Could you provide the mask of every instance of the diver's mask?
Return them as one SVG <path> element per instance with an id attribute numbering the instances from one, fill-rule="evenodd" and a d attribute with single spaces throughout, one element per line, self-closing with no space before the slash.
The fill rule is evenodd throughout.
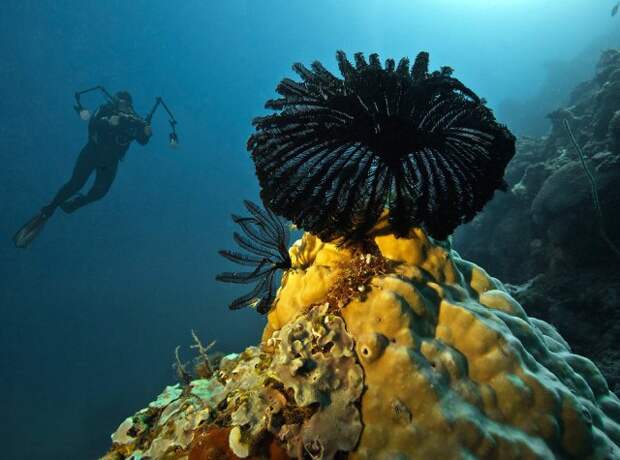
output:
<path id="1" fill-rule="evenodd" d="M 133 107 L 130 101 L 129 101 L 125 99 L 117 99 L 116 103 L 116 107 L 119 112 L 126 113 L 128 114 L 133 112 Z"/>

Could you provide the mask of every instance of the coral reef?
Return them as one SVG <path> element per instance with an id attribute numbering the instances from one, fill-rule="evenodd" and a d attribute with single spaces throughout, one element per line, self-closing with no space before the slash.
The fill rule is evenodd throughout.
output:
<path id="1" fill-rule="evenodd" d="M 316 61 L 309 69 L 297 63 L 292 68 L 301 78 L 301 83 L 286 78 L 276 87 L 281 98 L 268 101 L 265 107 L 275 110 L 276 114 L 256 118 L 253 122 L 256 131 L 247 142 L 261 187 L 261 196 L 266 206 L 303 229 L 330 241 L 340 238 L 362 240 L 388 207 L 395 233 L 403 235 L 413 226 L 420 226 L 432 236 L 443 240 L 459 225 L 472 219 L 503 185 L 504 168 L 515 153 L 515 138 L 506 128 L 496 122 L 492 112 L 479 97 L 452 75 L 452 69 L 447 67 L 428 73 L 429 54 L 419 53 L 412 67 L 406 57 L 397 64 L 389 58 L 382 67 L 377 54 L 371 54 L 367 62 L 362 53 L 355 54 L 355 65 L 348 61 L 343 52 L 337 52 L 337 60 L 343 79 L 337 78 Z"/>
<path id="2" fill-rule="evenodd" d="M 620 153 L 620 50 L 608 50 L 602 54 L 593 78 L 577 86 L 571 94 L 567 106 L 555 110 L 550 116 L 553 127 L 549 135 L 542 138 L 520 138 L 517 144 L 517 153 L 506 170 L 506 180 L 513 186 L 508 193 L 499 195 L 467 226 L 460 228 L 455 235 L 455 245 L 463 256 L 481 265 L 504 281 L 516 285 L 512 291 L 528 312 L 554 324 L 575 350 L 593 359 L 604 371 L 613 389 L 620 395 L 620 350 L 617 345 L 620 340 L 620 333 L 610 334 L 611 325 L 620 321 L 620 280 L 617 275 L 620 270 L 620 259 L 613 248 L 620 245 Z M 586 165 L 591 170 L 600 201 L 597 209 L 587 175 L 564 124 L 568 120 L 576 141 L 581 146 Z M 586 321 L 588 317 L 602 319 L 598 321 Z M 519 261 L 515 260 L 515 254 L 521 254 Z"/>
<path id="3" fill-rule="evenodd" d="M 292 267 L 283 278 L 259 347 L 249 347 L 243 353 L 222 358 L 212 378 L 193 381 L 189 385 L 169 387 L 153 404 L 122 423 L 113 437 L 113 447 L 104 459 L 235 459 L 239 458 L 356 459 L 426 459 L 432 458 L 537 459 L 562 458 L 597 459 L 620 459 L 620 400 L 610 391 L 600 371 L 587 359 L 572 353 L 563 338 L 546 322 L 528 317 L 506 288 L 478 266 L 463 259 L 446 243 L 436 243 L 416 227 L 404 237 L 396 237 L 385 215 L 365 242 L 340 247 L 307 233 L 289 249 Z"/>
<path id="4" fill-rule="evenodd" d="M 124 421 L 112 437 L 114 447 L 105 459 L 126 458 L 220 458 L 204 452 L 210 450 L 219 451 L 223 458 L 247 458 L 254 454 L 266 455 L 270 450 L 277 450 L 282 458 L 304 458 L 305 453 L 316 458 L 333 459 L 338 451 L 353 451 L 362 430 L 361 416 L 357 404 L 363 390 L 363 372 L 355 357 L 353 339 L 347 332 L 342 318 L 328 312 L 328 304 L 314 307 L 269 336 L 261 348 L 251 347 L 239 355 L 228 355 L 221 360 L 217 374 L 210 379 L 193 380 L 185 389 L 178 385 L 168 388 L 155 402 Z M 219 441 L 225 431 L 228 440 L 225 446 Z"/>
<path id="5" fill-rule="evenodd" d="M 114 449 L 103 458 L 108 460 L 129 458 L 133 460 L 146 459 L 161 459 L 168 458 L 175 453 L 187 451 L 194 439 L 194 433 L 204 421 L 212 418 L 216 407 L 225 397 L 223 385 L 213 378 L 212 380 L 196 380 L 190 383 L 186 388 L 181 388 L 179 384 L 167 387 L 159 397 L 146 408 L 139 411 L 133 416 L 126 419 L 112 435 Z"/>
<path id="6" fill-rule="evenodd" d="M 342 81 L 315 62 L 311 70 L 295 65 L 303 83 L 284 80 L 277 89 L 283 97 L 267 104 L 281 113 L 255 120 L 257 131 L 249 140 L 266 205 L 313 233 L 306 233 L 286 252 L 282 224 L 273 214 L 246 203 L 252 218 L 235 218 L 246 236 L 236 235 L 236 241 L 253 255 L 223 252 L 232 261 L 257 267 L 252 273 L 225 273 L 220 279 L 236 282 L 258 281 L 257 288 L 230 306 L 254 305 L 268 316 L 260 345 L 212 362 L 194 333 L 204 373 L 193 380 L 176 354 L 181 384 L 168 387 L 155 401 L 124 421 L 115 432 L 105 460 L 322 459 L 328 460 L 461 459 L 559 459 L 620 460 L 620 403 L 596 365 L 574 351 L 550 323 L 528 316 L 515 296 L 547 313 L 565 309 L 561 302 L 553 302 L 548 293 L 569 288 L 538 276 L 523 286 L 506 286 L 452 249 L 451 241 L 435 241 L 432 236 L 446 237 L 459 224 L 472 218 L 502 185 L 504 169 L 514 150 L 514 139 L 477 97 L 452 76 L 449 68 L 428 74 L 428 54 L 421 53 L 410 70 L 408 61 L 379 63 L 378 57 L 357 55 L 355 67 L 339 53 Z M 529 147 L 506 176 L 516 182 L 510 193 L 489 208 L 502 217 L 492 222 L 485 212 L 472 227 L 495 230 L 497 237 L 484 239 L 485 251 L 500 250 L 513 254 L 525 245 L 528 263 L 515 268 L 523 277 L 543 264 L 549 276 L 582 277 L 579 250 L 599 252 L 605 241 L 576 233 L 579 224 L 596 226 L 596 211 L 581 162 L 568 154 L 567 136 L 556 129 L 543 143 L 524 138 L 519 145 Z M 557 126 L 573 125 L 579 153 L 594 171 L 591 183 L 600 187 L 600 206 L 614 208 L 606 193 L 617 170 L 617 151 L 599 152 L 599 147 L 615 148 L 620 122 L 620 83 L 620 52 L 604 54 L 596 81 L 575 91 L 576 105 L 551 116 Z M 569 318 L 574 328 L 587 330 L 591 322 L 584 311 Z M 277 293 L 272 283 L 277 269 L 285 270 Z M 580 205 L 579 222 L 567 221 Z M 544 236 L 526 240 L 543 227 Z M 527 208 L 531 221 L 518 214 Z M 591 279 L 590 297 L 598 285 Z M 606 371 L 618 372 L 611 362 Z"/>

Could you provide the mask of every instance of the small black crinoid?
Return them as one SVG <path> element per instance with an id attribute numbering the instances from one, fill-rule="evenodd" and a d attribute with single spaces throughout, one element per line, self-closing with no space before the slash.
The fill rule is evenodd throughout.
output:
<path id="1" fill-rule="evenodd" d="M 235 263 L 246 266 L 256 267 L 250 272 L 225 272 L 215 276 L 218 281 L 241 284 L 257 283 L 255 287 L 249 293 L 234 300 L 229 305 L 229 309 L 238 309 L 248 306 L 255 307 L 259 313 L 263 314 L 268 311 L 274 299 L 276 291 L 275 284 L 276 273 L 280 270 L 288 270 L 291 266 L 291 261 L 288 253 L 289 233 L 284 222 L 270 211 L 262 209 L 257 205 L 245 199 L 244 204 L 251 215 L 247 217 L 232 215 L 233 221 L 240 226 L 243 234 L 235 232 L 233 236 L 238 245 L 250 254 L 244 254 L 236 251 L 220 250 L 219 254 Z"/>
<path id="2" fill-rule="evenodd" d="M 300 64 L 292 66 L 302 82 L 284 79 L 276 90 L 283 97 L 266 102 L 266 107 L 279 112 L 252 120 L 257 131 L 248 139 L 248 148 L 254 160 L 265 206 L 325 240 L 363 238 L 387 207 L 394 232 L 403 235 L 413 226 L 420 226 L 433 237 L 444 239 L 460 224 L 471 220 L 493 196 L 495 190 L 504 187 L 504 169 L 515 152 L 515 139 L 508 129 L 496 122 L 492 112 L 476 94 L 451 75 L 453 69 L 446 67 L 428 74 L 428 53 L 420 52 L 411 68 L 406 57 L 397 64 L 389 58 L 382 67 L 377 54 L 371 54 L 367 62 L 361 53 L 355 54 L 355 65 L 349 62 L 342 51 L 336 55 L 343 79 L 337 78 L 316 61 L 309 69 Z"/>

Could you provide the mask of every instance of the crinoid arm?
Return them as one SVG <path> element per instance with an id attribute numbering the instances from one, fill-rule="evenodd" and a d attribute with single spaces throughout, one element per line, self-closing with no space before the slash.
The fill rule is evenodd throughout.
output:
<path id="1" fill-rule="evenodd" d="M 256 284 L 250 292 L 233 300 L 228 307 L 232 309 L 238 309 L 248 306 L 256 308 L 258 312 L 263 314 L 268 311 L 275 297 L 276 289 L 275 284 L 277 272 L 288 270 L 291 266 L 291 262 L 288 252 L 289 234 L 284 221 L 268 210 L 263 209 L 251 201 L 245 200 L 244 204 L 250 215 L 246 217 L 233 215 L 234 222 L 239 225 L 241 232 L 235 232 L 233 236 L 235 241 L 246 253 L 229 250 L 220 250 L 218 253 L 230 261 L 243 266 L 254 267 L 252 271 L 238 272 L 224 272 L 217 275 L 216 279 L 223 282 L 237 284 Z"/>
<path id="2" fill-rule="evenodd" d="M 423 227 L 434 238 L 445 239 L 460 224 L 472 219 L 502 186 L 505 167 L 515 152 L 515 138 L 506 128 L 496 122 L 492 112 L 475 93 L 452 75 L 450 66 L 428 73 L 429 54 L 421 52 L 412 66 L 405 57 L 398 64 L 390 58 L 382 65 L 377 54 L 371 54 L 367 59 L 359 52 L 351 63 L 340 50 L 336 56 L 342 78 L 336 77 L 317 61 L 309 69 L 300 63 L 293 66 L 301 81 L 285 79 L 276 87 L 280 97 L 266 102 L 266 106 L 277 113 L 253 119 L 256 132 L 248 139 L 248 148 L 255 163 L 263 201 L 271 210 L 327 241 L 342 237 L 349 239 L 363 238 L 387 208 L 395 233 L 404 234 L 413 226 Z"/>

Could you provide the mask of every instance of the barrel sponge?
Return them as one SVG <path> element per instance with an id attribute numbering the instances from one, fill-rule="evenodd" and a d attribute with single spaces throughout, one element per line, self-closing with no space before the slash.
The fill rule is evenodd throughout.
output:
<path id="1" fill-rule="evenodd" d="M 588 459 L 620 459 L 620 401 L 609 389 L 600 372 L 588 359 L 571 353 L 569 346 L 550 324 L 529 317 L 498 280 L 491 277 L 481 268 L 460 258 L 448 245 L 435 243 L 419 229 L 412 229 L 406 237 L 398 238 L 387 232 L 374 237 L 375 251 L 359 258 L 354 249 L 323 242 L 308 233 L 290 249 L 294 268 L 284 279 L 264 334 L 265 341 L 289 319 L 306 311 L 310 303 L 332 299 L 348 267 L 360 260 L 386 259 L 389 268 L 360 284 L 356 293 L 338 310 L 355 342 L 355 351 L 364 372 L 365 389 L 361 401 L 361 419 L 364 427 L 358 444 L 348 457 L 352 459 L 427 459 L 431 458 L 538 459 L 561 458 Z"/>

